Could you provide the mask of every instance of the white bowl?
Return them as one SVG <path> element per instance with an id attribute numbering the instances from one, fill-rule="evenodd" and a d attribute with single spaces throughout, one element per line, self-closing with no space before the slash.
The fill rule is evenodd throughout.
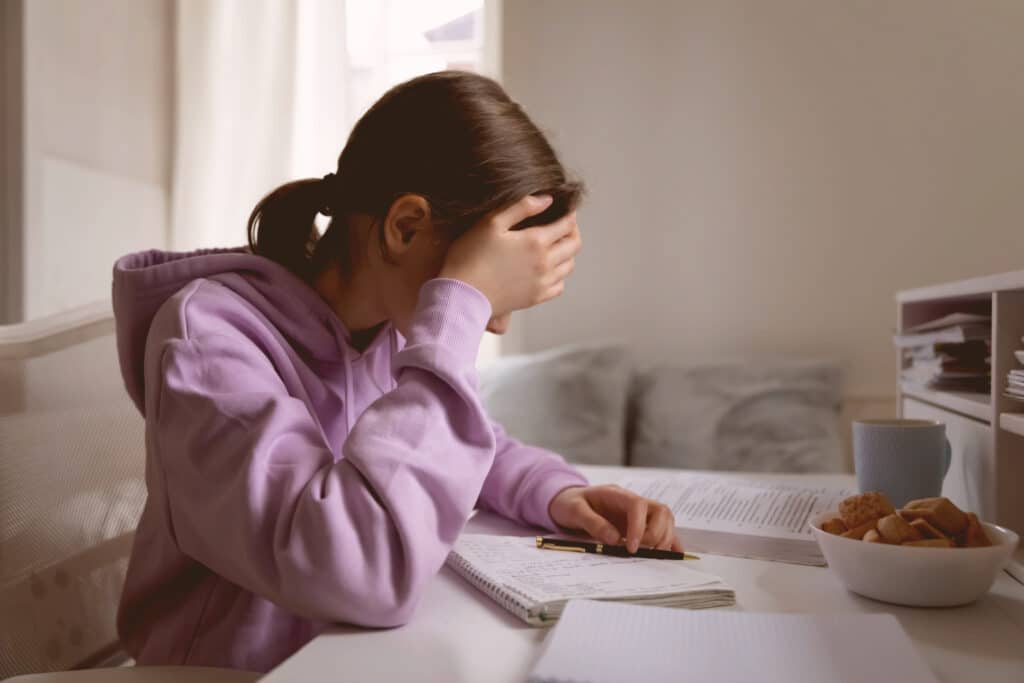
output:
<path id="1" fill-rule="evenodd" d="M 1020 364 L 1024 365 L 1024 350 L 1017 350 L 1013 352 L 1016 359 Z"/>
<path id="2" fill-rule="evenodd" d="M 1019 539 L 1014 531 L 989 523 L 983 524 L 993 546 L 980 548 L 944 548 L 901 546 L 867 542 L 846 538 L 823 531 L 819 525 L 830 513 L 822 513 L 812 520 L 811 527 L 828 565 L 850 591 L 867 597 L 890 603 L 913 606 L 934 607 L 962 605 L 975 601 L 987 592 L 1016 549 Z"/>

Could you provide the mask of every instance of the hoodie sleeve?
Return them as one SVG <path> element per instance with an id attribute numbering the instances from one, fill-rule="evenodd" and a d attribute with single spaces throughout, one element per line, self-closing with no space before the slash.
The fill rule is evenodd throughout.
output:
<path id="1" fill-rule="evenodd" d="M 406 622 L 425 583 L 439 570 L 475 504 L 494 459 L 494 434 L 476 395 L 475 355 L 491 309 L 485 297 L 470 286 L 451 280 L 432 280 L 423 287 L 406 347 L 394 357 L 398 385 L 363 413 L 343 446 L 343 458 L 335 462 L 322 433 L 301 400 L 288 395 L 269 357 L 243 337 L 213 335 L 168 341 L 162 356 L 163 383 L 157 404 L 157 458 L 167 490 L 173 532 L 181 550 L 230 581 L 307 618 L 389 627 Z"/>
<path id="2" fill-rule="evenodd" d="M 526 445 L 508 436 L 501 424 L 491 423 L 497 445 L 494 462 L 483 486 L 478 504 L 503 516 L 527 524 L 557 531 L 558 527 L 551 518 L 548 511 L 551 500 L 563 489 L 574 486 L 586 486 L 588 482 L 585 477 L 556 454 L 543 449 Z"/>

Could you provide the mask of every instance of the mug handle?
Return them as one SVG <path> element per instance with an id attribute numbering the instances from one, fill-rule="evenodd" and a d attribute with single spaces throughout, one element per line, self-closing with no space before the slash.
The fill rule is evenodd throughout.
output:
<path id="1" fill-rule="evenodd" d="M 944 441 L 945 448 L 944 449 L 944 465 L 942 473 L 943 480 L 947 474 L 951 464 L 951 459 L 952 455 L 950 442 L 947 437 Z"/>

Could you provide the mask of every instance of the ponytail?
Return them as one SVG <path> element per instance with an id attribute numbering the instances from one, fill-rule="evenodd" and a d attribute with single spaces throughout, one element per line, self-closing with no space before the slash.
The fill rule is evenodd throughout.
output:
<path id="1" fill-rule="evenodd" d="M 308 283 L 313 278 L 312 255 L 320 235 L 314 222 L 318 213 L 329 211 L 325 206 L 324 181 L 314 178 L 294 181 L 281 186 L 267 195 L 255 206 L 248 220 L 248 242 L 253 253 L 269 258 L 280 264 Z"/>

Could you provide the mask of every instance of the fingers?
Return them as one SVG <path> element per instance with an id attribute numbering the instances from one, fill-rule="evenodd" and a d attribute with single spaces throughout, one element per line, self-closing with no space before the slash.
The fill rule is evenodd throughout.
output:
<path id="1" fill-rule="evenodd" d="M 546 302 L 558 297 L 564 292 L 565 286 L 564 279 L 551 286 L 538 298 L 537 303 L 538 305 Z"/>
<path id="2" fill-rule="evenodd" d="M 674 523 L 674 516 L 668 506 L 648 500 L 648 516 L 647 525 L 641 545 L 662 550 L 672 550 L 678 552 L 683 552 L 683 546 L 677 535 Z"/>
<path id="3" fill-rule="evenodd" d="M 574 230 L 570 235 L 557 242 L 551 249 L 548 255 L 548 262 L 556 264 L 545 276 L 544 280 L 548 288 L 542 297 L 541 302 L 555 298 L 564 292 L 564 282 L 575 269 L 575 261 L 574 257 L 579 251 L 582 245 L 578 231 Z"/>
<path id="4" fill-rule="evenodd" d="M 574 259 L 569 259 L 556 266 L 550 271 L 545 280 L 550 283 L 549 287 L 553 286 L 565 280 L 573 271 L 575 267 L 575 263 Z"/>
<path id="5" fill-rule="evenodd" d="M 685 551 L 682 543 L 678 536 L 673 531 L 672 537 L 672 541 L 669 548 L 670 550 L 681 553 Z"/>
<path id="6" fill-rule="evenodd" d="M 593 538 L 603 543 L 610 544 L 618 544 L 621 539 L 621 535 L 618 529 L 609 521 L 594 511 L 585 501 L 581 501 L 581 504 L 577 511 L 578 518 L 583 529 Z"/>
<path id="7" fill-rule="evenodd" d="M 615 485 L 602 485 L 583 488 L 583 498 L 578 504 L 586 508 L 587 523 L 583 525 L 590 534 L 605 543 L 621 543 L 624 536 L 626 549 L 632 554 L 642 547 L 682 552 L 682 544 L 676 533 L 674 516 L 670 508 L 659 502 L 644 498 L 633 492 Z M 579 518 L 581 508 L 573 506 L 573 517 Z M 613 536 L 617 537 L 616 541 L 606 540 Z"/>
<path id="8" fill-rule="evenodd" d="M 553 223 L 529 228 L 524 232 L 539 240 L 544 246 L 549 246 L 553 245 L 560 240 L 572 234 L 577 229 L 576 216 L 574 211 Z"/>
<path id="9" fill-rule="evenodd" d="M 660 539 L 651 545 L 657 549 L 670 550 L 678 552 L 683 552 L 683 545 L 676 532 L 674 516 L 670 508 L 660 503 L 654 503 L 651 507 L 656 509 L 651 515 L 652 518 L 658 518 L 656 523 L 649 522 L 649 527 L 657 525 L 657 527 L 664 530 L 659 534 L 656 530 L 650 534 Z"/>
<path id="10" fill-rule="evenodd" d="M 505 231 L 510 229 L 525 219 L 540 213 L 551 205 L 553 198 L 548 195 L 528 195 L 517 202 L 494 213 L 489 218 L 489 224 L 500 230 Z"/>
<path id="11" fill-rule="evenodd" d="M 638 496 L 629 501 L 627 516 L 627 524 L 626 545 L 629 552 L 635 553 L 639 547 L 645 531 L 647 521 L 648 503 L 647 499 Z"/>
<path id="12" fill-rule="evenodd" d="M 674 521 L 671 513 L 666 506 L 656 503 L 650 503 L 648 507 L 648 519 L 641 543 L 646 546 L 656 548 L 667 549 L 671 543 L 671 536 L 674 532 Z"/>
<path id="13" fill-rule="evenodd" d="M 575 257 L 580 251 L 582 247 L 582 240 L 578 229 L 574 228 L 570 233 L 553 244 L 550 248 L 548 254 L 549 263 L 560 264 Z"/>

